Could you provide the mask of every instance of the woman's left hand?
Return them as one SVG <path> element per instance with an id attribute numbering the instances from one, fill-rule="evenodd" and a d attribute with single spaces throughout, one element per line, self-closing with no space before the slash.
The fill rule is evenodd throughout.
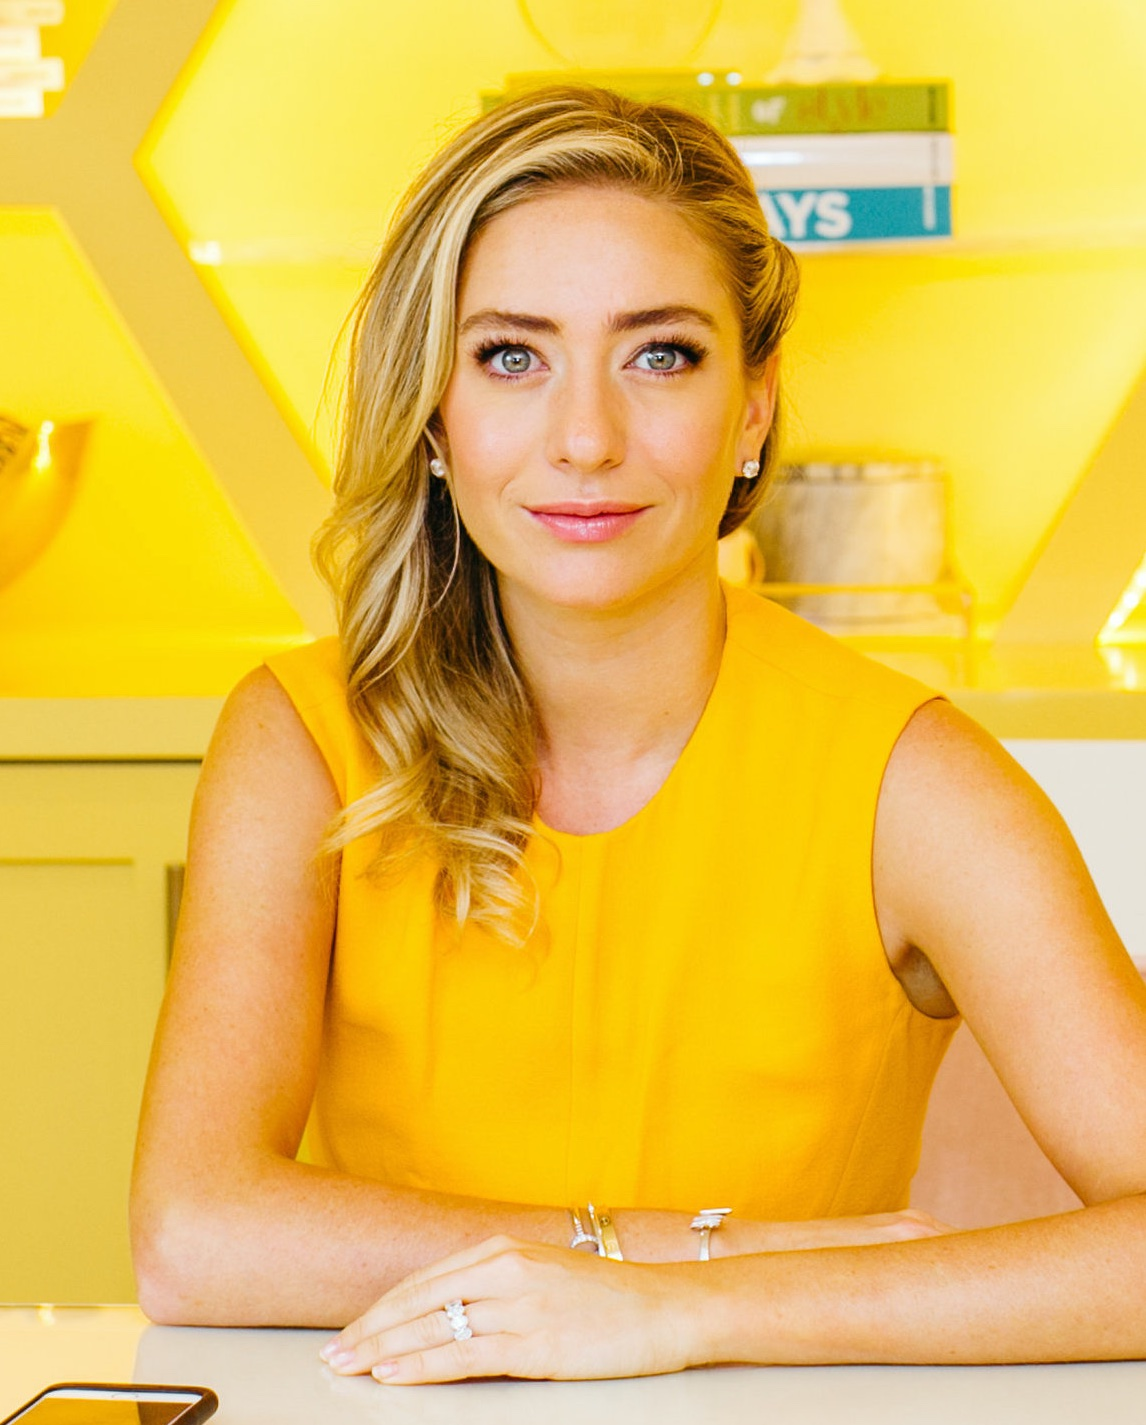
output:
<path id="1" fill-rule="evenodd" d="M 619 1263 L 568 1249 L 498 1236 L 409 1275 L 322 1349 L 321 1356 L 338 1374 L 373 1374 L 377 1380 L 395 1384 L 443 1382 L 470 1377 L 603 1378 L 672 1372 L 701 1362 L 700 1327 L 707 1287 L 690 1266 Z M 463 1302 L 473 1337 L 457 1341 L 443 1307 L 454 1300 Z"/>

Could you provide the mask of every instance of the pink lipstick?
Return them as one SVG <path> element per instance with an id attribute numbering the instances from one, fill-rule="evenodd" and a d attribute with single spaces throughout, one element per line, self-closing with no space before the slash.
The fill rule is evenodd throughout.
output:
<path id="1" fill-rule="evenodd" d="M 564 502 L 528 507 L 528 513 L 558 539 L 576 543 L 606 542 L 627 531 L 648 507 L 617 502 L 596 501 L 592 502 Z"/>

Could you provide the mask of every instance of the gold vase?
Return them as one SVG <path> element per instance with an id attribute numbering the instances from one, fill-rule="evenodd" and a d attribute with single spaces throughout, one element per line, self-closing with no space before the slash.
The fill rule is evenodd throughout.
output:
<path id="1" fill-rule="evenodd" d="M 12 582 L 39 558 L 64 522 L 76 491 L 82 454 L 90 429 L 90 422 L 56 423 L 48 420 L 30 428 L 0 414 L 0 588 Z"/>

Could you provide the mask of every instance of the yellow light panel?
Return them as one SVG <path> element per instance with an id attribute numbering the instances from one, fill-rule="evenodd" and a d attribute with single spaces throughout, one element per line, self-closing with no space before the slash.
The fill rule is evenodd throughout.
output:
<path id="1" fill-rule="evenodd" d="M 1124 592 L 1101 633 L 1098 640 L 1103 644 L 1138 643 L 1146 644 L 1146 558 L 1144 558 L 1127 588 Z"/>
<path id="2" fill-rule="evenodd" d="M 217 485 L 61 221 L 48 210 L 0 210 L 0 309 L 5 313 L 5 340 L 0 345 L 0 401 L 25 426 L 39 419 L 94 420 L 73 506 L 55 538 L 35 564 L 0 592 L 0 695 L 220 693 L 269 649 L 300 639 L 303 626 L 255 552 Z"/>
<path id="3" fill-rule="evenodd" d="M 1101 0 L 1083 7 L 1063 0 L 975 0 L 921 12 L 914 0 L 850 0 L 848 14 L 869 52 L 891 77 L 949 77 L 955 86 L 957 244 L 950 254 L 832 255 L 805 259 L 803 308 L 786 356 L 793 451 L 928 455 L 944 460 L 953 476 L 956 553 L 989 627 L 1006 611 L 1142 363 L 1146 308 L 1146 137 L 1137 100 L 1146 63 L 1146 7 Z M 476 111 L 479 91 L 498 87 L 508 72 L 551 68 L 554 63 L 512 0 L 433 0 L 421 6 L 232 0 L 154 128 L 142 167 L 180 236 L 210 263 L 202 273 L 296 422 L 330 458 L 332 421 L 321 399 L 328 355 L 390 209 L 413 173 L 451 128 Z M 777 60 L 796 10 L 794 2 L 762 8 L 757 0 L 724 0 L 710 33 L 693 55 L 661 60 L 742 71 L 746 83 L 759 82 Z"/>

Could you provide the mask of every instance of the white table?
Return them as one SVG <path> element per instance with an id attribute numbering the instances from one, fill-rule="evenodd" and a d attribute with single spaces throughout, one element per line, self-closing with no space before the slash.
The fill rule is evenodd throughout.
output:
<path id="1" fill-rule="evenodd" d="M 428 1387 L 382 1387 L 367 1378 L 336 1378 L 317 1358 L 317 1349 L 330 1333 L 298 1330 L 231 1330 L 152 1327 L 134 1307 L 4 1307 L 0 1309 L 0 1418 L 51 1382 L 68 1378 L 208 1385 L 220 1395 L 219 1425 L 354 1425 L 358 1422 L 459 1422 L 464 1425 L 798 1425 L 1048 1425 L 1140 1425 L 1146 1418 L 1146 1362 L 990 1367 L 908 1367 L 722 1368 L 640 1380 L 565 1383 L 492 1381 Z"/>

